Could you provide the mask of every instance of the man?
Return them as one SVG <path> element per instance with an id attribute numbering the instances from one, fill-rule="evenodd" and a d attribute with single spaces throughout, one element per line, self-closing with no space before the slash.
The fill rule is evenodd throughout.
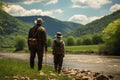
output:
<path id="1" fill-rule="evenodd" d="M 28 47 L 30 51 L 30 66 L 33 70 L 34 68 L 34 60 L 37 53 L 38 61 L 38 70 L 39 72 L 42 68 L 42 64 L 43 58 L 44 48 L 46 52 L 47 50 L 47 37 L 45 28 L 42 26 L 43 21 L 42 18 L 38 18 L 36 21 L 37 24 L 29 30 L 28 41 Z"/>
<path id="2" fill-rule="evenodd" d="M 61 32 L 57 32 L 56 36 L 57 40 L 56 38 L 53 42 L 52 48 L 53 50 L 54 60 L 54 64 L 55 72 L 56 70 L 59 74 L 60 72 L 62 67 L 63 59 L 65 52 L 65 47 L 64 49 L 65 44 L 63 40 L 62 41 L 62 36 Z"/>

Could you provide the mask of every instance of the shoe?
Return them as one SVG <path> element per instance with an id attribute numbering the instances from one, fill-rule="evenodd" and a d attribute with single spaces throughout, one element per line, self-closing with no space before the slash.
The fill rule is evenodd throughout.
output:
<path id="1" fill-rule="evenodd" d="M 34 67 L 29 67 L 32 69 L 34 69 Z"/>
<path id="2" fill-rule="evenodd" d="M 61 70 L 58 70 L 58 74 L 62 73 L 61 72 Z"/>

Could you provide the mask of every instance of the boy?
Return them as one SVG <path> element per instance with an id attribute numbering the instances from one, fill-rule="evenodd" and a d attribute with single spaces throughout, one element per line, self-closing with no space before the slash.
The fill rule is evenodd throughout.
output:
<path id="1" fill-rule="evenodd" d="M 62 36 L 61 32 L 57 32 L 56 37 L 56 38 L 53 42 L 52 48 L 53 50 L 52 54 L 54 55 L 54 64 L 55 72 L 56 70 L 59 74 L 60 72 L 62 67 L 63 59 L 65 52 L 65 44 L 63 40 L 62 41 Z"/>

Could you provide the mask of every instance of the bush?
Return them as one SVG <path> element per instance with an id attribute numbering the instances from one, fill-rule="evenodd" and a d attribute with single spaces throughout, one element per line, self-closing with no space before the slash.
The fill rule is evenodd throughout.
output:
<path id="1" fill-rule="evenodd" d="M 18 36 L 16 37 L 16 41 L 15 45 L 16 51 L 19 51 L 24 49 L 25 47 L 26 42 L 24 37 L 20 36 Z"/>
<path id="2" fill-rule="evenodd" d="M 102 44 L 99 46 L 98 52 L 100 55 L 105 54 L 107 55 L 108 53 L 108 47 L 106 45 Z"/>

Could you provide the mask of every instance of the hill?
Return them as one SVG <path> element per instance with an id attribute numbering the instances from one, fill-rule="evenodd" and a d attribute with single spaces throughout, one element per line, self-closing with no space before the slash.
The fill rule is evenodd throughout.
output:
<path id="1" fill-rule="evenodd" d="M 107 15 L 103 17 L 100 19 L 94 21 L 85 25 L 86 26 L 81 27 L 69 34 L 67 35 L 73 35 L 77 37 L 83 36 L 83 35 L 97 33 L 101 33 L 106 26 L 110 23 L 119 18 L 120 18 L 120 10 L 118 11 L 117 11 L 109 15 Z"/>
<path id="2" fill-rule="evenodd" d="M 28 29 L 29 26 L 23 22 L 13 17 L 1 9 L 0 10 L 0 42 L 3 42 L 1 43 L 0 44 L 0 46 L 3 44 L 7 46 L 9 45 L 10 47 L 13 43 L 14 44 L 15 41 L 14 41 L 16 38 L 16 36 L 21 35 L 21 36 L 25 36 L 26 37 L 28 33 L 28 31 L 29 27 Z"/>
<path id="3" fill-rule="evenodd" d="M 0 8 L 0 42 L 3 42 L 1 43 L 0 43 L 0 47 L 12 47 L 15 43 L 16 36 L 20 35 L 26 37 L 27 39 L 28 31 L 30 28 L 31 27 L 35 24 L 33 23 L 35 19 L 39 18 L 37 17 L 42 17 L 44 21 L 43 26 L 45 26 L 46 29 L 49 36 L 53 36 L 55 35 L 57 31 L 61 31 L 63 34 L 64 35 L 77 28 L 82 26 L 83 25 L 71 22 L 62 21 L 46 16 L 32 16 L 22 17 L 18 17 L 16 18 L 10 15 Z"/>
<path id="4" fill-rule="evenodd" d="M 76 29 L 82 27 L 80 26 L 84 26 L 83 25 L 76 23 L 64 21 L 61 21 L 57 19 L 46 16 L 24 16 L 22 17 L 15 17 L 18 19 L 22 20 L 22 21 L 27 23 L 31 25 L 32 27 L 34 25 L 34 21 L 38 18 L 41 17 L 44 21 L 43 26 L 46 28 L 47 32 L 48 35 L 53 37 L 56 33 L 56 32 L 60 32 L 58 31 L 62 32 L 63 35 L 65 35 Z"/>

